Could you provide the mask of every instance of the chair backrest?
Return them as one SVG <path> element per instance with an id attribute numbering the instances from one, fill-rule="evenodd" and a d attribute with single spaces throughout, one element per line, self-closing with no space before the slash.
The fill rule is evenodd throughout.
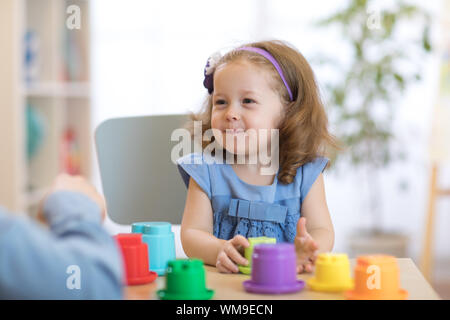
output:
<path id="1" fill-rule="evenodd" d="M 110 119 L 100 124 L 96 130 L 95 136 L 98 159 L 103 190 L 107 204 L 109 217 L 115 222 L 121 224 L 129 224 L 142 221 L 165 221 L 180 225 L 185 204 L 187 189 L 176 166 L 171 159 L 172 148 L 180 142 L 171 140 L 172 131 L 183 126 L 188 119 L 188 115 L 158 115 L 137 117 Z"/>

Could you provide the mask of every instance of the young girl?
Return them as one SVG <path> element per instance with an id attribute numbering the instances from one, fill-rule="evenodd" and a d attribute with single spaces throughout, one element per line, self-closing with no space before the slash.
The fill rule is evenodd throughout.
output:
<path id="1" fill-rule="evenodd" d="M 188 154 L 177 161 L 179 170 L 188 189 L 184 213 L 181 226 L 181 239 L 184 251 L 188 256 L 202 259 L 206 264 L 215 265 L 221 273 L 238 273 L 238 264 L 247 265 L 248 261 L 242 256 L 243 249 L 249 245 L 247 238 L 264 236 L 277 238 L 277 242 L 294 242 L 297 254 L 297 272 L 312 272 L 317 253 L 332 251 L 334 240 L 334 231 L 326 201 L 322 173 L 329 161 L 324 155 L 326 147 L 338 147 L 337 142 L 327 129 L 327 118 L 311 68 L 305 59 L 295 48 L 281 41 L 265 41 L 245 45 L 233 50 L 222 57 L 218 56 L 209 59 L 205 71 L 204 85 L 208 90 L 203 112 L 192 117 L 195 121 L 202 121 L 202 134 L 209 129 L 213 130 L 212 140 L 235 159 L 239 155 L 245 158 L 245 162 L 222 163 L 206 158 L 206 152 Z M 279 141 L 272 141 L 269 134 L 266 138 L 268 151 L 275 142 L 279 151 L 279 159 L 271 159 L 279 164 L 276 174 L 260 174 L 267 163 L 258 158 L 256 162 L 248 161 L 255 151 L 249 149 L 249 130 L 264 132 L 260 129 L 279 129 Z M 245 138 L 245 148 L 235 148 L 236 138 Z M 211 142 L 204 141 L 203 149 Z"/>

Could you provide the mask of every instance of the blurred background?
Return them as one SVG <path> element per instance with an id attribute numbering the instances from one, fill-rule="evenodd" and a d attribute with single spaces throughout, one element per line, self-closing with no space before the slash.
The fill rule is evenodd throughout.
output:
<path id="1" fill-rule="evenodd" d="M 385 253 L 412 258 L 442 297 L 450 298 L 450 85 L 450 1 L 380 1 L 350 0 L 330 1 L 258 0 L 240 1 L 50 0 L 1 0 L 0 9 L 0 205 L 16 212 L 32 215 L 53 178 L 60 172 L 85 175 L 101 190 L 101 185 L 93 138 L 95 128 L 106 119 L 129 116 L 185 113 L 198 110 L 206 93 L 202 83 L 206 58 L 216 51 L 224 52 L 245 42 L 272 39 L 286 40 L 302 53 L 314 69 L 329 116 L 330 129 L 347 147 L 344 152 L 332 156 L 334 165 L 325 173 L 326 194 L 336 233 L 334 252 L 346 252 L 352 257 L 362 253 Z M 113 234 L 124 227 L 107 219 L 106 226 Z"/>

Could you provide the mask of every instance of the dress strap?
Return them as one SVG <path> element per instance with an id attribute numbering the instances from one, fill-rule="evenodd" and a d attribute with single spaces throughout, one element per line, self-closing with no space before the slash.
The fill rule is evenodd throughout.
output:
<path id="1" fill-rule="evenodd" d="M 231 199 L 228 212 L 228 215 L 242 218 L 246 218 L 255 220 L 268 221 L 280 223 L 284 223 L 287 213 L 288 208 L 282 205 L 263 202 L 257 201 L 251 201 L 240 199 Z"/>

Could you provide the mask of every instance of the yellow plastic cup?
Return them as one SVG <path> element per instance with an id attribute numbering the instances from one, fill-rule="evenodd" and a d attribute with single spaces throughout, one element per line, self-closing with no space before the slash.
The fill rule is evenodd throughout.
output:
<path id="1" fill-rule="evenodd" d="M 310 288 L 315 291 L 332 292 L 339 292 L 349 290 L 354 287 L 354 282 L 351 276 L 351 272 L 349 260 L 347 254 L 333 253 L 320 253 L 317 258 L 314 277 L 308 280 L 307 283 Z"/>
<path id="2" fill-rule="evenodd" d="M 252 255 L 253 253 L 254 246 L 260 244 L 265 244 L 269 243 L 273 244 L 276 243 L 276 238 L 272 238 L 263 236 L 264 237 L 252 237 L 248 238 L 249 243 L 249 247 L 245 248 L 244 255 L 244 256 L 247 260 L 250 263 L 246 266 L 240 265 L 238 267 L 241 273 L 246 274 L 251 274 Z"/>

